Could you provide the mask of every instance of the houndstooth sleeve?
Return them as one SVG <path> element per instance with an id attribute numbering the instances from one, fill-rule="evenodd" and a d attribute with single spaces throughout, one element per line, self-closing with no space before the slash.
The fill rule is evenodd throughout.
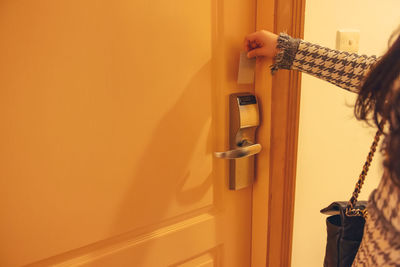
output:
<path id="1" fill-rule="evenodd" d="M 353 92 L 358 92 L 364 77 L 368 72 L 370 68 L 378 59 L 374 56 L 370 57 L 331 49 L 290 37 L 288 34 L 281 33 L 278 39 L 278 43 L 277 47 L 280 51 L 275 58 L 275 62 L 271 67 L 272 74 L 279 69 L 292 69 L 301 71 L 327 81 L 340 87 Z"/>

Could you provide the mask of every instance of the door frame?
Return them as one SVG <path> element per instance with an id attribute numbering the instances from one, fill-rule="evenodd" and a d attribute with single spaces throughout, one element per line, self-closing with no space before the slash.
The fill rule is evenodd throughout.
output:
<path id="1" fill-rule="evenodd" d="M 257 63 L 256 71 L 255 92 L 260 102 L 261 126 L 258 132 L 257 140 L 265 149 L 257 158 L 256 168 L 257 180 L 253 187 L 252 224 L 252 267 L 266 267 L 291 266 L 291 256 L 294 210 L 297 153 L 300 103 L 300 96 L 301 74 L 297 71 L 279 71 L 273 77 L 267 70 L 273 62 L 266 60 L 262 60 Z M 278 33 L 283 31 L 296 38 L 302 38 L 304 33 L 305 0 L 257 0 L 256 30 L 264 29 Z"/>

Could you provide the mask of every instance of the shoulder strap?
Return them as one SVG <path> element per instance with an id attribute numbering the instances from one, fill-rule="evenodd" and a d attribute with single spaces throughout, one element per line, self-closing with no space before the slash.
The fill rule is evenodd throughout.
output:
<path id="1" fill-rule="evenodd" d="M 351 198 L 347 204 L 346 211 L 346 215 L 349 216 L 359 216 L 366 217 L 367 215 L 367 210 L 365 209 L 360 209 L 356 208 L 357 200 L 369 169 L 371 163 L 382 133 L 382 132 L 379 128 L 378 131 L 377 131 L 366 160 L 366 162 L 365 162 L 361 173 L 356 184 L 354 191 Z M 385 122 L 383 121 L 380 128 L 383 129 L 384 124 Z"/>

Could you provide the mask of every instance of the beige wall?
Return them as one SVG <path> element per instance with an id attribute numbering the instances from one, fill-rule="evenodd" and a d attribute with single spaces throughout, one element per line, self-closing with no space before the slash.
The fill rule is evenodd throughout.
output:
<path id="1" fill-rule="evenodd" d="M 355 120 L 352 107 L 356 96 L 339 88 L 303 73 L 302 87 L 300 121 L 295 210 L 292 262 L 292 267 L 305 267 L 322 266 L 326 240 L 325 216 L 319 213 L 320 209 L 335 200 L 348 200 L 351 194 L 373 138 L 374 130 Z M 334 1 L 322 0 L 307 0 L 306 4 L 305 27 L 305 39 L 328 47 L 335 48 L 336 30 L 347 28 L 359 29 L 361 32 L 359 53 L 370 55 L 382 55 L 387 47 L 387 41 L 391 33 L 400 23 L 400 0 L 338 0 Z M 381 166 L 381 158 L 377 157 L 372 167 L 360 199 L 367 199 L 368 195 L 378 184 L 382 170 Z"/>

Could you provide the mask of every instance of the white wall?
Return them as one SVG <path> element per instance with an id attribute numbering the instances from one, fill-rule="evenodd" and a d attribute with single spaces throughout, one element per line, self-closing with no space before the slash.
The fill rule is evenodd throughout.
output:
<path id="1" fill-rule="evenodd" d="M 322 267 L 326 241 L 325 215 L 319 214 L 319 210 L 335 200 L 348 200 L 351 194 L 371 144 L 375 131 L 355 119 L 353 115 L 353 104 L 355 100 L 355 95 L 303 73 L 302 85 L 299 140 L 293 244 L 292 259 L 292 267 Z M 305 29 L 305 40 L 333 48 L 335 48 L 336 30 L 350 28 L 361 30 L 359 53 L 370 55 L 381 55 L 385 52 L 390 34 L 400 23 L 400 0 L 306 0 Z M 380 157 L 376 157 L 373 163 L 360 199 L 367 199 L 368 195 L 378 184 L 382 170 L 381 165 L 382 161 Z"/>

